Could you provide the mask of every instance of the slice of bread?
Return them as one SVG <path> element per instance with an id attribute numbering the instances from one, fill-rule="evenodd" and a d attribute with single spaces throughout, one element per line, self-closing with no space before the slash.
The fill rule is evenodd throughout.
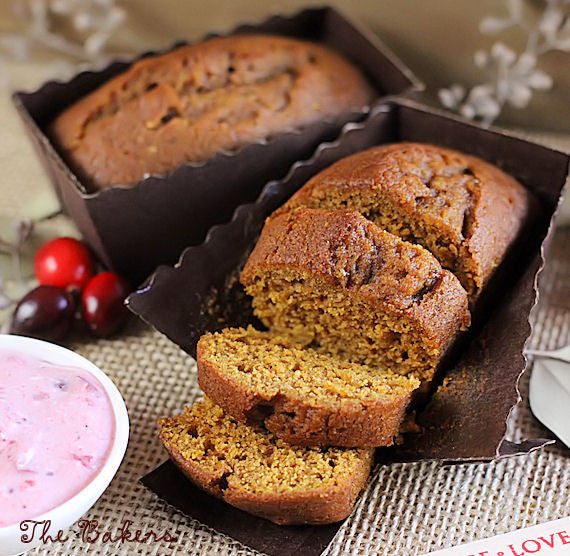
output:
<path id="1" fill-rule="evenodd" d="M 421 384 L 418 380 L 388 371 L 376 370 L 293 344 L 285 338 L 251 328 L 225 329 L 218 333 L 204 335 L 199 341 L 197 351 L 198 379 L 201 388 L 209 398 L 242 423 L 262 424 L 272 433 L 286 442 L 299 445 L 359 447 L 390 446 L 397 435 L 413 390 Z"/>
<path id="2" fill-rule="evenodd" d="M 241 274 L 240 278 L 252 300 L 254 312 L 270 330 L 293 341 L 354 362 L 405 374 L 412 373 L 423 381 L 430 381 L 441 359 L 458 332 L 466 328 L 470 321 L 467 295 L 455 275 L 442 268 L 436 259 L 423 247 L 406 242 L 379 228 L 356 211 L 299 208 L 268 220 Z"/>
<path id="3" fill-rule="evenodd" d="M 340 521 L 349 515 L 360 492 L 366 484 L 373 460 L 373 449 L 295 447 L 275 438 L 269 431 L 239 423 L 206 398 L 187 409 L 183 414 L 160 420 L 160 439 L 173 460 L 197 486 L 241 509 L 279 524 L 322 524 Z"/>

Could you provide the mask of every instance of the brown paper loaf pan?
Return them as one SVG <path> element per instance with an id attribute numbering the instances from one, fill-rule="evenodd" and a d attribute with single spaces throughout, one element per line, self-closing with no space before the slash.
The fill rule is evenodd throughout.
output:
<path id="1" fill-rule="evenodd" d="M 525 366 L 523 349 L 530 332 L 528 316 L 537 299 L 537 277 L 543 265 L 553 219 L 568 172 L 569 156 L 494 130 L 489 130 L 408 101 L 390 100 L 375 109 L 368 120 L 361 124 L 348 124 L 338 141 L 320 146 L 311 160 L 296 163 L 284 180 L 269 182 L 255 203 L 238 207 L 230 224 L 213 227 L 203 245 L 187 249 L 175 267 L 161 267 L 129 300 L 130 308 L 192 354 L 202 333 L 250 321 L 249 305 L 235 278 L 257 237 L 266 217 L 317 172 L 343 157 L 377 144 L 403 140 L 429 142 L 462 150 L 493 162 L 517 178 L 537 196 L 540 206 L 530 230 L 500 268 L 487 299 L 481 298 L 469 343 L 459 350 L 447 373 L 445 387 L 438 390 L 418 417 L 422 433 L 407 436 L 404 446 L 377 451 L 379 463 L 433 459 L 448 462 L 477 462 L 529 452 L 546 444 L 549 440 L 537 439 L 515 443 L 505 440 L 506 418 L 519 398 L 517 382 Z M 319 555 L 334 537 L 342 525 L 282 527 L 248 514 L 202 492 L 188 480 L 170 460 L 142 478 L 142 483 L 181 512 L 253 549 L 272 556 Z"/>
<path id="2" fill-rule="evenodd" d="M 133 283 L 139 283 L 160 264 L 173 264 L 184 247 L 201 243 L 211 225 L 228 221 L 240 203 L 254 201 L 267 180 L 281 178 L 295 161 L 308 158 L 320 142 L 335 139 L 345 122 L 362 120 L 370 107 L 346 115 L 333 121 L 322 121 L 299 130 L 278 134 L 270 139 L 253 143 L 232 153 L 220 153 L 202 164 L 191 163 L 183 165 L 165 176 L 150 176 L 131 187 L 117 186 L 91 194 L 59 156 L 46 134 L 47 125 L 64 109 L 111 78 L 125 70 L 132 62 L 114 62 L 102 71 L 81 73 L 66 83 L 50 81 L 33 93 L 16 92 L 13 98 L 27 130 L 65 210 L 74 219 L 85 239 L 107 266 L 114 269 Z M 268 33 L 321 42 L 344 55 L 364 73 L 378 92 L 378 98 L 391 94 L 412 95 L 422 90 L 423 86 L 399 60 L 371 33 L 342 14 L 336 8 L 325 7 L 304 10 L 292 16 L 274 16 L 257 25 L 241 25 L 228 34 Z M 147 52 L 142 57 L 157 53 Z"/>
<path id="3" fill-rule="evenodd" d="M 186 248 L 175 267 L 161 266 L 128 300 L 129 308 L 193 356 L 200 336 L 206 332 L 255 322 L 251 312 L 251 304 L 237 280 L 237 275 L 255 242 L 266 217 L 314 175 L 339 159 L 375 145 L 400 141 L 428 142 L 456 149 L 482 158 L 500 167 L 524 184 L 539 200 L 532 224 L 498 270 L 475 310 L 472 328 L 447 364 L 445 383 L 434 394 L 418 416 L 419 434 L 408 435 L 404 445 L 381 451 L 383 461 L 415 461 L 429 459 L 457 462 L 488 461 L 498 457 L 526 452 L 545 443 L 541 439 L 516 445 L 505 439 L 507 416 L 519 399 L 517 382 L 526 365 L 523 350 L 530 333 L 529 314 L 537 299 L 536 278 L 542 266 L 550 228 L 568 173 L 569 156 L 493 129 L 487 129 L 408 100 L 389 99 L 376 107 L 365 122 L 346 125 L 338 141 L 320 146 L 310 160 L 296 163 L 285 178 L 267 183 L 256 202 L 238 207 L 229 223 L 213 227 L 202 245 Z"/>

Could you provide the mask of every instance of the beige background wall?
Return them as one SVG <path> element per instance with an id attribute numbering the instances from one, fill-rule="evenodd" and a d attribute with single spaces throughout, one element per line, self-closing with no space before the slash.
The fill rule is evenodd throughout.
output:
<path id="1" fill-rule="evenodd" d="M 485 77 L 484 72 L 473 65 L 472 57 L 475 50 L 490 47 L 497 38 L 483 35 L 478 30 L 479 20 L 488 15 L 503 16 L 506 12 L 505 3 L 500 0 L 346 0 L 330 1 L 364 22 L 385 41 L 412 69 L 428 86 L 427 95 L 431 102 L 437 102 L 437 90 L 454 82 L 473 84 L 482 82 Z M 223 0 L 124 0 L 120 3 L 128 10 L 128 28 L 122 37 L 122 43 L 130 48 L 165 46 L 175 38 L 198 38 L 210 30 L 226 30 L 238 23 L 258 20 L 272 13 L 289 13 L 308 5 L 320 6 L 324 3 L 307 0 L 253 0 L 245 1 Z M 540 58 L 539 67 L 551 75 L 556 83 L 553 90 L 536 92 L 528 108 L 521 110 L 507 109 L 500 120 L 501 124 L 531 127 L 570 132 L 570 53 L 552 52 Z M 524 35 L 519 31 L 510 31 L 500 36 L 511 46 L 523 49 Z M 538 0 L 525 0 L 525 11 L 531 18 L 541 11 L 545 2 Z"/>
<path id="2" fill-rule="evenodd" d="M 498 37 L 482 35 L 478 29 L 479 20 L 488 15 L 502 16 L 506 14 L 505 2 L 501 0 L 392 0 L 330 0 L 330 4 L 335 4 L 364 22 L 396 52 L 428 86 L 426 98 L 437 105 L 437 90 L 454 82 L 470 85 L 481 83 L 485 77 L 485 73 L 474 66 L 472 57 L 475 50 L 490 47 Z M 291 13 L 305 6 L 324 4 L 309 0 L 119 0 L 116 2 L 127 10 L 127 19 L 125 24 L 112 40 L 111 46 L 119 51 L 136 52 L 149 48 L 165 47 L 177 39 L 197 39 L 209 31 L 226 31 L 238 23 L 258 21 L 272 13 Z M 529 106 L 523 110 L 506 109 L 498 123 L 509 126 L 537 127 L 545 130 L 570 131 L 570 53 L 552 52 L 540 58 L 539 67 L 551 75 L 556 83 L 552 90 L 536 92 Z M 10 0 L 0 0 L 0 30 L 16 29 L 10 10 Z M 524 43 L 524 36 L 519 30 L 502 33 L 500 39 L 520 50 Z M 525 13 L 532 19 L 545 5 L 545 0 L 524 0 Z"/>

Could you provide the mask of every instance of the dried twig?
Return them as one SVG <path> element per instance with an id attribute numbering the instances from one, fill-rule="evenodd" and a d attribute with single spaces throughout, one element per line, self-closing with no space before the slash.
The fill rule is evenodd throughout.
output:
<path id="1" fill-rule="evenodd" d="M 10 255 L 12 263 L 12 274 L 11 279 L 19 282 L 23 282 L 22 270 L 21 266 L 22 248 L 33 232 L 34 224 L 31 219 L 23 219 L 15 222 L 14 225 L 15 239 L 12 241 L 0 237 L 0 251 Z M 0 291 L 2 284 L 0 281 Z"/>

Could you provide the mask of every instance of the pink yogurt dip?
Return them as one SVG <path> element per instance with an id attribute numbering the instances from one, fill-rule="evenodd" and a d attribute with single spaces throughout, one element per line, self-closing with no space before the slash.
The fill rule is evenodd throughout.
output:
<path id="1" fill-rule="evenodd" d="M 114 416 L 111 403 L 103 387 L 97 379 L 85 370 L 74 367 L 55 365 L 18 351 L 0 350 L 0 527 L 15 524 L 25 519 L 31 519 L 65 502 L 76 494 L 93 479 L 102 466 L 111 448 L 114 434 Z"/>

